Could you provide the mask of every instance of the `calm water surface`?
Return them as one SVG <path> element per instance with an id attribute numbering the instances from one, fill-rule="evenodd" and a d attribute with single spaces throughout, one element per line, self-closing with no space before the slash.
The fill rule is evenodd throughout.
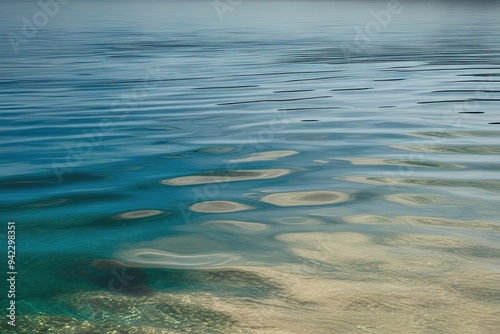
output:
<path id="1" fill-rule="evenodd" d="M 487 5 L 401 2 L 396 13 L 387 16 L 388 2 L 305 2 L 241 3 L 219 16 L 211 1 L 203 2 L 93 3 L 69 2 L 32 33 L 23 36 L 23 16 L 31 20 L 40 9 L 38 3 L 1 3 L 0 26 L 0 145 L 2 164 L 0 178 L 2 222 L 16 221 L 17 243 L 16 330 L 2 320 L 0 332 L 46 333 L 497 333 L 500 329 L 500 7 L 491 2 Z M 2 308 L 8 306 L 2 283 Z M 24 38 L 14 48 L 13 38 Z"/>

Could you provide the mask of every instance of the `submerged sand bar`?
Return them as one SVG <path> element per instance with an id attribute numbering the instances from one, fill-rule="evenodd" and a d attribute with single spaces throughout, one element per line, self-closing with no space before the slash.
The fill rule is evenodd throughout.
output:
<path id="1" fill-rule="evenodd" d="M 269 228 L 269 226 L 265 224 L 261 223 L 231 220 L 213 220 L 211 221 L 207 221 L 200 224 L 200 225 L 208 228 L 211 230 L 216 230 L 228 232 L 232 232 L 246 234 L 252 234 L 260 232 L 265 230 Z"/>
<path id="2" fill-rule="evenodd" d="M 289 156 L 294 155 L 299 153 L 297 151 L 289 150 L 277 150 L 275 151 L 269 151 L 256 153 L 243 158 L 231 160 L 228 161 L 231 162 L 247 162 L 262 161 L 275 160 Z"/>
<path id="3" fill-rule="evenodd" d="M 122 213 L 116 216 L 117 219 L 136 219 L 150 217 L 159 215 L 165 212 L 158 210 L 136 210 L 138 211 L 133 211 Z"/>
<path id="4" fill-rule="evenodd" d="M 334 191 L 303 191 L 301 192 L 288 192 L 269 194 L 260 199 L 261 202 L 267 203 L 279 206 L 302 206 L 323 205 L 339 203 L 347 201 L 349 199 L 349 195 L 345 193 Z"/>
<path id="5" fill-rule="evenodd" d="M 289 174 L 292 170 L 284 169 L 267 169 L 265 170 L 253 170 L 223 171 L 203 173 L 198 175 L 185 176 L 162 180 L 161 183 L 165 185 L 176 186 L 194 185 L 203 184 L 240 181 L 263 179 L 270 179 L 280 177 Z"/>
<path id="6" fill-rule="evenodd" d="M 204 201 L 206 202 L 201 202 L 193 204 L 188 208 L 192 211 L 203 213 L 225 213 L 243 211 L 253 209 L 253 207 L 243 204 L 235 202 L 229 201 Z"/>

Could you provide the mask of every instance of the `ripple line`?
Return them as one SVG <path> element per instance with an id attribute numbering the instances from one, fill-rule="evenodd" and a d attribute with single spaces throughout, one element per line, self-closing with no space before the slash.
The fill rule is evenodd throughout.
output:
<path id="1" fill-rule="evenodd" d="M 284 93 L 301 92 L 308 92 L 313 91 L 315 90 L 308 89 L 304 89 L 302 90 L 290 90 L 276 91 L 272 92 L 275 93 Z"/>
<path id="2" fill-rule="evenodd" d="M 387 81 L 387 82 L 392 81 L 400 81 L 405 80 L 407 79 L 400 78 L 397 78 L 393 79 L 376 79 L 372 81 L 384 82 Z"/>
<path id="3" fill-rule="evenodd" d="M 339 78 L 343 78 L 343 76 L 336 76 L 332 77 L 328 77 L 314 78 L 301 79 L 297 79 L 282 81 L 283 83 L 294 82 L 311 81 L 319 80 L 334 79 Z"/>
<path id="4" fill-rule="evenodd" d="M 242 85 L 240 86 L 225 86 L 207 87 L 201 87 L 191 88 L 194 90 L 200 90 L 217 89 L 225 89 L 244 88 L 250 88 L 259 87 L 259 85 Z"/>
<path id="5" fill-rule="evenodd" d="M 425 104 L 444 103 L 454 103 L 473 102 L 495 102 L 500 101 L 500 99 L 491 99 L 475 98 L 471 98 L 469 99 L 452 100 L 432 101 L 427 101 L 417 102 L 417 104 Z"/>
<path id="6" fill-rule="evenodd" d="M 431 92 L 434 93 L 461 93 L 476 92 L 495 93 L 500 93 L 500 90 L 480 90 L 474 89 L 476 90 L 469 89 L 465 89 L 461 90 L 457 89 L 458 90 L 436 90 Z"/>
<path id="7" fill-rule="evenodd" d="M 321 96 L 317 97 L 307 97 L 303 98 L 283 99 L 276 99 L 256 100 L 250 101 L 230 102 L 220 103 L 216 105 L 228 105 L 245 104 L 252 103 L 271 102 L 285 102 L 292 101 L 305 100 L 318 99 L 325 98 L 329 98 L 332 96 Z"/>
<path id="8" fill-rule="evenodd" d="M 362 88 L 349 88 L 335 89 L 329 90 L 332 91 L 357 91 L 373 89 L 373 88 L 364 87 Z"/>
<path id="9" fill-rule="evenodd" d="M 276 110 L 281 111 L 295 111 L 306 110 L 310 110 L 327 109 L 325 110 L 334 109 L 343 109 L 340 107 L 300 107 L 296 108 L 281 108 Z"/>

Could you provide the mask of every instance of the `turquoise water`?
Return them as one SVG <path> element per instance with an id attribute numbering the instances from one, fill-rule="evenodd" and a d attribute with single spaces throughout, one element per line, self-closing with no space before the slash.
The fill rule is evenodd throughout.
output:
<path id="1" fill-rule="evenodd" d="M 0 4 L 0 118 L 2 246 L 7 240 L 7 221 L 16 221 L 16 329 L 2 320 L 0 332 L 41 333 L 494 333 L 500 331 L 500 209 L 500 7 L 493 2 L 477 5 L 401 1 L 395 8 L 387 2 L 235 2 L 225 11 L 208 2 L 64 3 L 36 29 L 23 32 L 24 17 L 33 22 L 42 8 L 35 2 Z M 5 282 L 1 291 L 3 307 L 8 305 Z"/>

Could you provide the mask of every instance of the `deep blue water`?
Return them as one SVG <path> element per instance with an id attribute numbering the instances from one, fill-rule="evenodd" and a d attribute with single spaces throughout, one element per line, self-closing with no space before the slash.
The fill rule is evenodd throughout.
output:
<path id="1" fill-rule="evenodd" d="M 44 15 L 38 2 L 0 2 L 0 121 L 2 246 L 7 240 L 7 221 L 16 221 L 17 301 L 17 333 L 493 333 L 500 330 L 500 209 L 500 8 L 494 1 L 486 4 L 398 2 L 233 2 L 217 9 L 213 2 L 69 2 Z M 3 319 L 0 332 L 13 330 Z M 26 27 L 38 19 L 39 28 Z"/>

